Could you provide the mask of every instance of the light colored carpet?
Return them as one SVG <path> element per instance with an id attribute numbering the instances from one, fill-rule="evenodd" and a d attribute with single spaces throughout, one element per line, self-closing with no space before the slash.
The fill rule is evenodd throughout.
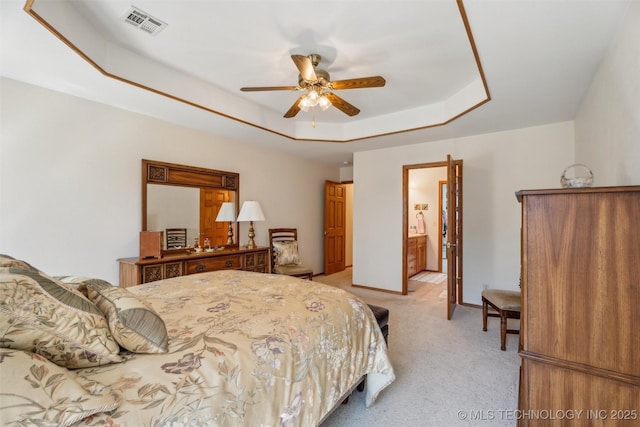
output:
<path id="1" fill-rule="evenodd" d="M 385 307 L 390 310 L 389 352 L 397 379 L 380 394 L 376 402 L 369 408 L 365 407 L 364 394 L 355 391 L 347 404 L 342 405 L 323 423 L 322 427 L 391 426 L 419 427 L 480 426 L 516 426 L 517 388 L 520 359 L 517 354 L 518 335 L 507 335 L 507 351 L 500 351 L 499 320 L 490 317 L 488 332 L 483 332 L 481 309 L 458 305 L 451 321 L 446 321 L 446 304 L 436 296 L 440 294 L 440 285 L 412 281 L 415 291 L 406 296 L 351 287 L 351 269 L 329 276 L 319 276 L 313 280 L 346 289 L 369 303 Z"/>

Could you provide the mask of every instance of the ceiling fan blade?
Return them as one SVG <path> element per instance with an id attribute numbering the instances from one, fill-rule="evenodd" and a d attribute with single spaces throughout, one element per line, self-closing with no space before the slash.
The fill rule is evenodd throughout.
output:
<path id="1" fill-rule="evenodd" d="M 317 81 L 317 77 L 311 60 L 309 57 L 301 55 L 290 55 L 293 61 L 298 69 L 300 74 L 304 80 L 308 81 L 313 82 Z"/>
<path id="2" fill-rule="evenodd" d="M 306 95 L 302 95 L 296 100 L 289 110 L 285 113 L 284 118 L 291 118 L 297 115 L 297 114 L 300 110 L 299 104 Z"/>
<path id="3" fill-rule="evenodd" d="M 298 86 L 266 86 L 264 87 L 244 87 L 240 89 L 240 90 L 244 92 L 263 91 L 271 91 L 288 90 L 292 91 L 300 89 Z"/>
<path id="4" fill-rule="evenodd" d="M 343 99 L 336 95 L 332 93 L 326 93 L 325 95 L 329 100 L 333 106 L 337 108 L 346 114 L 350 116 L 354 116 L 358 114 L 360 110 Z"/>
<path id="5" fill-rule="evenodd" d="M 381 87 L 385 86 L 386 81 L 383 77 L 379 76 L 370 76 L 372 77 L 354 78 L 356 79 L 339 80 L 331 82 L 331 88 L 335 90 L 353 89 L 362 88 Z"/>

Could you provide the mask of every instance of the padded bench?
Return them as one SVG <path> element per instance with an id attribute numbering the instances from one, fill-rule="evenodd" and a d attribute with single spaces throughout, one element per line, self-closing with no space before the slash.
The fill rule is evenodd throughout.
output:
<path id="1" fill-rule="evenodd" d="M 501 321 L 501 350 L 506 351 L 506 333 L 519 334 L 519 329 L 507 329 L 507 318 L 520 319 L 521 303 L 521 293 L 517 291 L 502 290 L 496 289 L 487 289 L 482 292 L 483 329 L 483 331 L 487 331 L 487 317 L 500 317 Z M 489 313 L 489 306 L 498 313 Z"/>
<path id="2" fill-rule="evenodd" d="M 388 344 L 388 330 L 389 310 L 386 308 L 368 304 L 369 307 L 373 313 L 379 326 L 384 337 L 386 343 Z"/>
<path id="3" fill-rule="evenodd" d="M 373 313 L 380 328 L 386 343 L 388 346 L 388 330 L 389 310 L 386 308 L 369 304 L 368 305 Z M 363 391 L 365 387 L 366 378 L 361 381 L 361 383 L 356 387 L 359 392 Z"/>

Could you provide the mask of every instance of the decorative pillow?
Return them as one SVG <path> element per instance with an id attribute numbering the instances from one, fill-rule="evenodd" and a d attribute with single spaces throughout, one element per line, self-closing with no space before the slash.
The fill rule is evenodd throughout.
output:
<path id="1" fill-rule="evenodd" d="M 298 265 L 301 264 L 298 252 L 298 245 L 297 241 L 293 240 L 291 241 L 273 242 L 273 248 L 275 256 L 275 265 L 285 265 L 294 264 Z"/>
<path id="2" fill-rule="evenodd" d="M 0 254 L 0 267 L 9 267 L 20 268 L 28 270 L 39 271 L 37 269 L 26 262 L 21 260 L 18 260 L 8 255 Z"/>
<path id="3" fill-rule="evenodd" d="M 108 320 L 111 332 L 118 343 L 126 349 L 136 353 L 166 353 L 168 349 L 168 335 L 164 321 L 147 303 L 139 299 L 125 288 L 115 287 L 103 281 L 93 281 L 86 284 L 89 299 L 94 302 Z"/>
<path id="4" fill-rule="evenodd" d="M 28 351 L 39 354 L 63 367 L 74 368 L 97 366 L 121 361 L 118 344 L 111 335 L 107 321 L 98 308 L 78 291 L 67 287 L 41 272 L 17 268 L 5 268 L 0 268 L 0 346 Z"/>
<path id="5" fill-rule="evenodd" d="M 88 291 L 87 286 L 92 283 L 105 284 L 111 287 L 111 284 L 103 280 L 89 277 L 81 276 L 54 276 L 54 278 L 66 286 L 77 290 L 83 294 L 84 296 L 88 297 Z"/>
<path id="6" fill-rule="evenodd" d="M 69 370 L 56 365 L 39 355 L 18 350 L 0 349 L 0 368 L 4 385 L 0 394 L 0 425 L 68 426 L 96 413 L 111 411 L 120 406 L 122 398 L 109 387 L 94 381 L 90 383 Z"/>

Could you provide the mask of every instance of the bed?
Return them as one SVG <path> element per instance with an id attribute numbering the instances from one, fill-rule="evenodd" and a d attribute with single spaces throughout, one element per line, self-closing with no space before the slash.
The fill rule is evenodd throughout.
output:
<path id="1" fill-rule="evenodd" d="M 230 270 L 190 275 L 123 289 L 99 280 L 69 276 L 52 278 L 23 261 L 0 255 L 0 313 L 0 370 L 3 386 L 0 396 L 0 423 L 7 425 L 35 424 L 39 425 L 126 426 L 318 426 L 366 376 L 366 406 L 373 404 L 379 393 L 395 379 L 381 331 L 369 307 L 354 295 L 334 287 L 287 276 Z M 10 392 L 3 384 L 14 384 Z M 85 318 L 74 319 L 81 311 Z"/>

